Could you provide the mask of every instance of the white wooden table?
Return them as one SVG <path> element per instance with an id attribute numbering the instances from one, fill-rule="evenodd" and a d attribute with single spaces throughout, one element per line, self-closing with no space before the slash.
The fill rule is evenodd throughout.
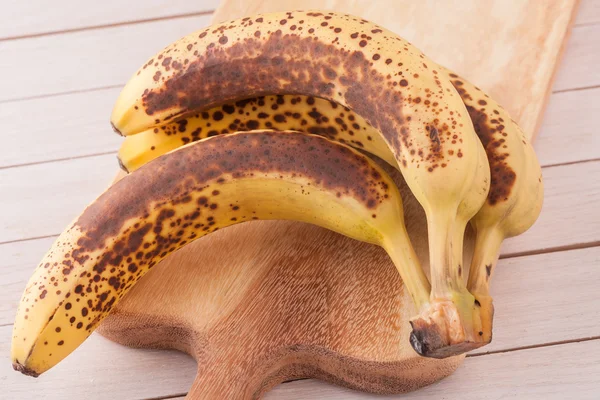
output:
<path id="1" fill-rule="evenodd" d="M 111 132 L 108 121 L 114 98 L 131 73 L 151 54 L 179 37 L 207 24 L 218 0 L 158 0 L 83 2 L 72 0 L 58 0 L 50 4 L 41 0 L 3 0 L 0 26 L 0 185 L 0 399 L 57 399 L 74 398 L 97 399 L 164 399 L 185 396 L 195 374 L 195 361 L 183 354 L 166 351 L 133 350 L 112 343 L 95 334 L 63 363 L 36 380 L 12 372 L 9 357 L 12 324 L 17 304 L 29 275 L 58 233 L 109 184 L 117 168 L 115 154 L 121 139 Z M 506 243 L 493 285 L 496 308 L 494 342 L 485 349 L 489 352 L 470 356 L 455 374 L 441 382 L 402 398 L 479 399 L 600 399 L 600 132 L 600 0 L 583 0 L 535 146 L 545 171 L 546 197 L 541 218 L 529 232 Z M 270 399 L 365 399 L 373 397 L 312 380 L 284 383 L 266 396 Z"/>

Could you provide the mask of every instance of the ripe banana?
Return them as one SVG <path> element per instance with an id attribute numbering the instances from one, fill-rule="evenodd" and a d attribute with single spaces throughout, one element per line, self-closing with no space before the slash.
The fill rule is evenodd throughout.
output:
<path id="1" fill-rule="evenodd" d="M 430 285 L 419 264 L 404 227 L 400 194 L 392 179 L 372 160 L 353 149 L 322 137 L 295 132 L 257 131 L 218 136 L 187 145 L 153 161 L 116 183 L 96 200 L 59 236 L 30 279 L 19 306 L 13 332 L 12 357 L 14 368 L 26 374 L 37 376 L 58 363 L 86 339 L 124 294 L 156 263 L 185 244 L 224 227 L 255 219 L 291 219 L 317 224 L 356 239 L 380 245 L 387 250 L 419 310 L 428 307 Z"/>
<path id="2" fill-rule="evenodd" d="M 489 344 L 492 338 L 493 305 L 489 290 L 489 281 L 499 256 L 500 246 L 504 239 L 521 234 L 531 227 L 538 217 L 543 204 L 543 185 L 541 169 L 533 148 L 520 128 L 511 118 L 506 110 L 479 89 L 450 71 L 445 71 L 461 96 L 467 107 L 477 133 L 485 147 L 491 170 L 491 185 L 487 200 L 471 222 L 476 232 L 476 240 L 474 253 L 469 273 L 468 288 L 475 297 L 480 314 L 482 325 L 482 340 Z"/>
<path id="3" fill-rule="evenodd" d="M 486 202 L 471 222 L 477 233 L 475 253 L 470 270 L 468 288 L 477 300 L 476 304 L 482 319 L 482 339 L 487 343 L 491 341 L 493 308 L 489 291 L 489 278 L 497 261 L 500 244 L 504 238 L 517 235 L 528 229 L 537 218 L 541 209 L 543 194 L 541 170 L 532 146 L 518 126 L 501 106 L 472 84 L 443 67 L 439 67 L 455 86 L 467 107 L 477 133 L 485 147 L 492 167 L 491 186 Z M 296 95 L 281 95 L 255 98 L 228 104 L 125 138 L 119 152 L 119 159 L 126 170 L 132 171 L 149 161 L 171 150 L 190 142 L 216 135 L 254 129 L 298 130 L 323 135 L 383 157 L 389 155 L 386 145 L 374 129 L 364 119 L 347 108 L 323 99 Z M 462 234 L 454 239 L 455 247 L 461 249 Z M 388 157 L 385 161 L 394 166 L 396 161 Z M 484 153 L 479 153 L 483 158 L 481 163 L 487 163 Z"/>
<path id="4" fill-rule="evenodd" d="M 384 160 L 393 166 L 397 165 L 386 144 L 376 130 L 369 125 L 364 119 L 347 108 L 320 98 L 296 95 L 274 95 L 243 100 L 222 105 L 195 115 L 168 123 L 125 138 L 118 153 L 119 162 L 123 169 L 130 172 L 157 157 L 185 144 L 208 137 L 240 131 L 247 131 L 260 129 L 293 130 L 321 135 L 383 157 L 388 157 Z"/>
<path id="5" fill-rule="evenodd" d="M 480 324 L 474 317 L 474 298 L 468 291 L 462 277 L 462 247 L 454 241 L 461 241 L 465 226 L 484 203 L 489 187 L 489 166 L 483 161 L 485 154 L 462 100 L 448 79 L 443 76 L 437 66 L 411 45 L 391 32 L 357 17 L 331 12 L 309 11 L 265 14 L 215 25 L 180 39 L 149 60 L 128 82 L 116 102 L 111 119 L 114 129 L 128 136 L 189 116 L 222 104 L 264 95 L 283 94 L 302 94 L 334 101 L 352 110 L 377 130 L 386 146 L 382 159 L 394 159 L 410 188 L 426 212 L 428 225 L 432 286 L 430 305 L 414 323 L 413 346 L 424 355 L 441 358 L 481 346 Z"/>

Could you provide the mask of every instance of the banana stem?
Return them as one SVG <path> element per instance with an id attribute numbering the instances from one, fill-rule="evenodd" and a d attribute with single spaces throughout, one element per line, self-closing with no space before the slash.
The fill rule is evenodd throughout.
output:
<path id="1" fill-rule="evenodd" d="M 483 296 L 489 296 L 489 287 L 492 274 L 498 260 L 499 256 L 500 247 L 505 237 L 497 226 L 492 227 L 487 227 L 477 230 L 474 253 L 470 269 L 467 287 L 471 293 Z"/>
<path id="2" fill-rule="evenodd" d="M 431 285 L 420 264 L 417 256 L 412 246 L 407 233 L 403 226 L 398 235 L 384 242 L 383 246 L 392 260 L 412 298 L 418 313 L 425 309 L 429 303 Z"/>
<path id="3" fill-rule="evenodd" d="M 459 269 L 462 269 L 462 246 L 464 234 L 465 223 L 461 223 L 453 220 L 455 218 L 445 217 L 432 217 L 428 219 L 429 244 L 431 276 L 432 287 L 431 296 L 432 300 L 438 298 L 447 299 L 452 300 L 452 295 L 456 293 L 464 293 L 467 291 Z M 459 254 L 461 259 L 457 259 Z"/>

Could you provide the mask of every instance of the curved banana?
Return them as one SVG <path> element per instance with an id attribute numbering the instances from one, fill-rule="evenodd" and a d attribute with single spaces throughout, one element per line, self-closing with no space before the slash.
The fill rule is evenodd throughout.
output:
<path id="1" fill-rule="evenodd" d="M 469 279 L 468 289 L 475 295 L 482 320 L 482 338 L 487 344 L 491 339 L 493 309 L 489 295 L 488 278 L 497 260 L 500 243 L 504 238 L 517 235 L 528 229 L 539 216 L 543 194 L 543 185 L 541 181 L 541 170 L 532 146 L 516 124 L 502 107 L 470 83 L 444 68 L 439 67 L 454 84 L 466 105 L 474 124 L 475 130 L 486 148 L 492 167 L 491 187 L 485 204 L 471 221 L 477 232 L 477 242 Z M 297 95 L 280 95 L 260 97 L 223 105 L 190 117 L 166 124 L 126 138 L 119 151 L 119 159 L 126 170 L 132 171 L 147 162 L 169 151 L 187 143 L 219 134 L 226 134 L 238 130 L 269 129 L 305 131 L 326 136 L 331 139 L 363 149 L 370 153 L 384 157 L 388 156 L 387 147 L 375 130 L 363 118 L 347 108 L 323 99 Z M 462 234 L 453 239 L 457 249 L 462 248 Z M 481 153 L 481 166 L 488 162 L 485 154 Z M 395 166 L 395 160 L 387 157 L 386 162 Z"/>
<path id="2" fill-rule="evenodd" d="M 120 165 L 127 172 L 133 171 L 155 158 L 188 143 L 220 134 L 265 129 L 301 131 L 324 136 L 330 139 L 362 149 L 370 153 L 384 157 L 386 162 L 393 166 L 397 165 L 386 144 L 376 130 L 369 125 L 361 116 L 334 102 L 319 98 L 297 95 L 273 95 L 248 99 L 225 104 L 176 121 L 147 130 L 141 133 L 126 137 L 119 150 L 118 157 Z"/>
<path id="3" fill-rule="evenodd" d="M 502 241 L 506 238 L 518 235 L 530 228 L 537 219 L 541 211 L 543 200 L 543 185 L 541 168 L 537 159 L 534 149 L 518 125 L 501 106 L 475 86 L 449 71 L 445 71 L 461 96 L 467 107 L 477 133 L 485 147 L 491 170 L 491 185 L 487 200 L 471 222 L 476 232 L 476 240 L 474 253 L 469 273 L 468 288 L 475 297 L 480 310 L 482 325 L 482 339 L 488 344 L 492 338 L 493 305 L 489 290 L 489 282 L 498 258 Z"/>
<path id="4" fill-rule="evenodd" d="M 222 23 L 191 34 L 172 44 L 149 60 L 128 82 L 116 102 L 111 119 L 114 129 L 124 135 L 129 136 L 228 102 L 269 94 L 302 94 L 331 100 L 351 109 L 377 130 L 387 147 L 384 159 L 394 158 L 410 188 L 426 212 L 428 224 L 432 287 L 430 308 L 424 311 L 415 327 L 414 346 L 425 356 L 440 357 L 456 354 L 481 346 L 479 322 L 474 319 L 474 297 L 468 292 L 461 276 L 462 249 L 452 242 L 462 235 L 464 227 L 485 201 L 489 184 L 489 166 L 481 163 L 483 150 L 462 100 L 448 79 L 442 76 L 436 65 L 410 44 L 391 32 L 357 17 L 331 12 L 308 11 L 265 14 Z"/>
<path id="5" fill-rule="evenodd" d="M 13 332 L 12 357 L 14 368 L 29 375 L 38 375 L 58 363 L 84 341 L 128 290 L 156 263 L 185 244 L 224 227 L 255 219 L 291 219 L 320 225 L 350 237 L 383 246 L 394 262 L 418 309 L 426 308 L 429 298 L 430 285 L 419 264 L 405 229 L 400 194 L 392 179 L 372 160 L 349 147 L 318 136 L 294 132 L 255 131 L 214 137 L 185 146 L 157 159 L 117 182 L 89 206 L 58 238 L 31 277 L 20 303 Z"/>

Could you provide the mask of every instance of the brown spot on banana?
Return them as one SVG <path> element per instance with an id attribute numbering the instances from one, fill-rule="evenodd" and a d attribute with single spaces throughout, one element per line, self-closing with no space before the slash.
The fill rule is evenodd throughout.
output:
<path id="1" fill-rule="evenodd" d="M 458 147 L 471 125 L 460 98 L 447 80 L 438 78 L 438 70 L 426 67 L 428 61 L 419 50 L 389 31 L 350 15 L 331 13 L 329 23 L 336 26 L 347 27 L 352 35 L 339 34 L 321 26 L 324 16 L 319 13 L 297 11 L 290 13 L 304 29 L 291 30 L 289 24 L 281 26 L 279 21 L 287 18 L 285 12 L 261 15 L 265 29 L 256 37 L 256 27 L 239 20 L 227 22 L 229 42 L 219 43 L 219 35 L 213 27 L 194 33 L 169 46 L 154 59 L 167 54 L 175 60 L 188 59 L 189 63 L 179 70 L 166 70 L 162 64 L 144 71 L 129 82 L 113 110 L 112 122 L 127 136 L 226 102 L 269 94 L 300 94 L 317 96 L 340 103 L 360 115 L 383 134 L 400 164 L 403 158 L 414 166 L 442 162 L 459 162 L 451 158 L 446 150 Z M 439 145 L 430 149 L 427 130 L 418 122 L 423 115 L 436 122 L 436 128 L 440 132 Z M 410 157 L 410 149 L 423 150 L 423 157 Z M 431 107 L 422 102 L 412 102 L 413 98 L 426 99 L 438 107 Z M 163 72 L 158 83 L 151 79 L 156 70 Z M 385 57 L 386 63 L 374 63 L 372 59 Z M 460 139 L 452 142 L 453 135 Z M 378 31 L 374 38 L 371 31 Z"/>
<path id="2" fill-rule="evenodd" d="M 516 173 L 507 159 L 511 156 L 506 145 L 507 135 L 513 135 L 514 129 L 506 133 L 506 127 L 514 122 L 501 118 L 507 114 L 503 111 L 501 116 L 498 110 L 502 108 L 495 102 L 491 105 L 484 99 L 485 95 L 482 91 L 476 91 L 472 85 L 459 78 L 456 74 L 449 73 L 453 84 L 465 103 L 475 130 L 485 148 L 490 166 L 491 180 L 490 190 L 487 200 L 490 205 L 494 205 L 498 202 L 507 201 L 516 180 Z"/>
<path id="3" fill-rule="evenodd" d="M 123 170 L 132 171 L 149 161 L 182 145 L 215 135 L 260 129 L 293 130 L 317 134 L 366 151 L 378 156 L 390 164 L 396 166 L 395 158 L 390 154 L 386 144 L 376 130 L 369 125 L 362 117 L 346 107 L 324 99 L 297 95 L 282 95 L 253 98 L 226 104 L 199 113 L 126 138 L 119 151 L 118 159 Z M 218 119 L 213 118 L 218 113 Z"/>
<path id="4" fill-rule="evenodd" d="M 218 140 L 211 140 L 202 146 L 191 146 L 182 151 L 175 152 L 173 157 L 158 158 L 153 166 L 153 172 L 146 170 L 139 174 L 132 174 L 125 183 L 118 183 L 89 206 L 74 224 L 84 233 L 78 244 L 77 254 L 92 251 L 104 246 L 105 240 L 115 235 L 128 220 L 150 212 L 150 205 L 155 203 L 166 204 L 167 199 L 177 199 L 173 205 L 191 200 L 189 193 L 198 190 L 212 180 L 224 179 L 213 184 L 217 187 L 229 179 L 238 179 L 262 173 L 277 173 L 302 175 L 322 187 L 352 196 L 371 209 L 384 199 L 388 189 L 387 184 L 379 182 L 382 174 L 367 159 L 346 147 L 327 141 L 317 140 L 311 136 L 289 133 L 265 131 L 259 134 L 241 134 L 220 136 Z M 128 248 L 134 251 L 139 248 L 141 239 L 149 228 L 145 226 L 130 233 Z M 132 189 L 118 190 L 125 185 Z"/>

